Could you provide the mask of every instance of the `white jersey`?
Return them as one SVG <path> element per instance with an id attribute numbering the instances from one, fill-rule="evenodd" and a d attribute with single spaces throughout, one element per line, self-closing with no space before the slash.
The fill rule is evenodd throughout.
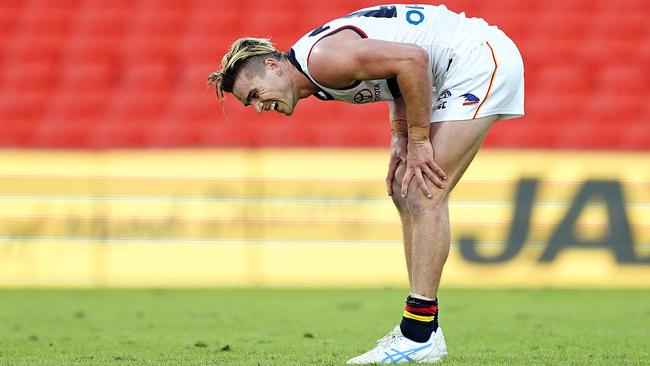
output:
<path id="1" fill-rule="evenodd" d="M 434 77 L 433 89 L 442 85 L 442 76 L 450 67 L 455 54 L 470 50 L 486 41 L 498 28 L 487 24 L 484 20 L 477 18 L 468 18 L 462 13 L 458 14 L 450 11 L 443 5 L 383 5 L 360 10 L 341 18 L 333 20 L 305 35 L 294 44 L 289 53 L 289 60 L 321 89 L 316 95 L 319 99 L 338 100 L 356 104 L 395 99 L 401 95 L 395 78 L 383 80 L 358 81 L 346 89 L 332 89 L 317 83 L 311 76 L 308 65 L 308 59 L 313 46 L 322 39 L 345 29 L 353 30 L 363 38 L 405 43 L 418 44 L 429 52 L 429 61 Z"/>

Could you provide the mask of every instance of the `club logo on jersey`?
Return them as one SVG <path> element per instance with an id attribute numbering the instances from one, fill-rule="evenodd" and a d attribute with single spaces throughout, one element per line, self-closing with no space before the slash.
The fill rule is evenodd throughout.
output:
<path id="1" fill-rule="evenodd" d="M 443 99 L 447 99 L 447 98 L 451 97 L 452 93 L 448 90 L 446 90 L 438 96 L 437 101 L 439 101 Z"/>
<path id="2" fill-rule="evenodd" d="M 467 94 L 460 95 L 465 98 L 465 101 L 463 103 L 464 106 L 478 104 L 480 101 L 480 99 L 474 95 L 470 93 L 465 93 Z"/>
<path id="3" fill-rule="evenodd" d="M 371 102 L 373 99 L 373 93 L 368 89 L 363 89 L 358 92 L 355 95 L 353 99 L 355 103 L 360 104 Z"/>

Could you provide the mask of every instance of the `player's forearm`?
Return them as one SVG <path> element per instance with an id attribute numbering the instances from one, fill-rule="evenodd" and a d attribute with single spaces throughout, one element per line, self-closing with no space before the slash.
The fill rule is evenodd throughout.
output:
<path id="1" fill-rule="evenodd" d="M 389 110 L 390 120 L 394 120 L 401 119 L 406 120 L 407 118 L 406 109 L 405 104 L 403 98 L 400 97 L 395 99 L 388 102 Z"/>
<path id="2" fill-rule="evenodd" d="M 431 112 L 432 92 L 432 72 L 428 65 L 428 55 L 423 49 L 421 53 L 416 53 L 410 60 L 408 67 L 403 69 L 397 76 L 397 80 L 405 105 L 408 123 L 409 138 L 420 142 L 428 139 L 428 132 Z"/>
<path id="3" fill-rule="evenodd" d="M 408 132 L 407 118 L 406 109 L 403 98 L 400 97 L 388 102 L 389 108 L 389 115 L 392 135 L 398 135 L 406 137 Z"/>

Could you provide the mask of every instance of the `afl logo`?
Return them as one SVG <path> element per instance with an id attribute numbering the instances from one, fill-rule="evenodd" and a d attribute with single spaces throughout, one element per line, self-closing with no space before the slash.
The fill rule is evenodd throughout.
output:
<path id="1" fill-rule="evenodd" d="M 353 99 L 355 103 L 360 104 L 371 102 L 373 100 L 373 96 L 372 92 L 368 89 L 363 89 L 358 92 L 355 95 Z"/>

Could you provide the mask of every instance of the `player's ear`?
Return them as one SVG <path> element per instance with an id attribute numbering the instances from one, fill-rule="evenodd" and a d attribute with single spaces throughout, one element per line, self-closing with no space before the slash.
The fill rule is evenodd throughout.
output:
<path id="1" fill-rule="evenodd" d="M 266 67 L 268 71 L 273 72 L 277 75 L 281 75 L 282 72 L 279 61 L 273 58 L 268 58 L 264 61 Z"/>

